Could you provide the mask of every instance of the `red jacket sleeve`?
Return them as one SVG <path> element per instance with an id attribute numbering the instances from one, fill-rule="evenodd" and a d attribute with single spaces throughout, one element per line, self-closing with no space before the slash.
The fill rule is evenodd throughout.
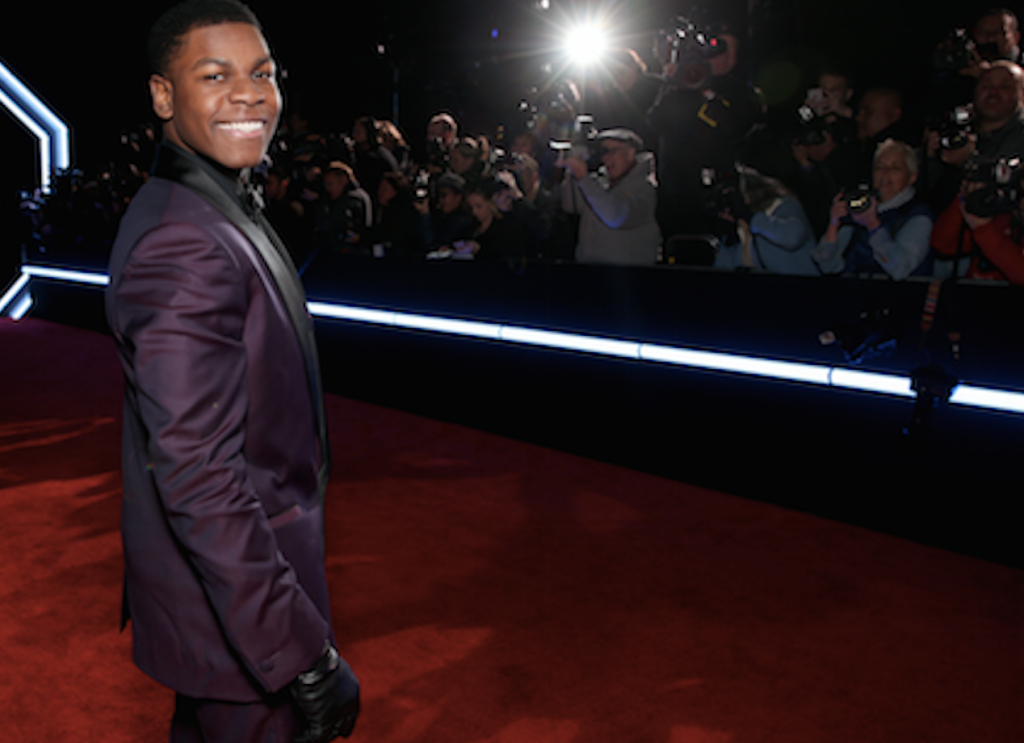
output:
<path id="1" fill-rule="evenodd" d="M 980 226 L 973 231 L 974 240 L 987 259 L 997 267 L 1007 278 L 1012 284 L 1024 284 L 1024 247 L 1012 238 L 1009 215 L 1003 219 L 995 219 L 988 223 Z"/>
<path id="2" fill-rule="evenodd" d="M 937 218 L 934 224 L 931 237 L 931 246 L 937 252 L 944 255 L 953 256 L 957 254 L 957 241 L 960 236 L 963 223 L 963 216 L 960 209 L 960 203 L 958 199 L 954 199 L 950 204 Z M 970 230 L 963 230 L 964 238 L 963 250 L 965 256 L 970 254 Z"/>

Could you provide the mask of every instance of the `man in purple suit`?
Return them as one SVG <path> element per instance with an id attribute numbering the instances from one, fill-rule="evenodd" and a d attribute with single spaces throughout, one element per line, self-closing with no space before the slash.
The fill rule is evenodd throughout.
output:
<path id="1" fill-rule="evenodd" d="M 319 743 L 350 734 L 359 710 L 359 682 L 335 648 L 324 562 L 323 498 L 329 471 L 329 452 L 314 338 L 303 289 L 287 253 L 246 190 L 247 170 L 261 161 L 277 125 L 280 103 L 274 63 L 254 14 L 235 0 L 190 0 L 164 13 L 149 33 L 150 95 L 165 132 L 150 181 L 137 194 L 124 218 L 112 252 L 106 309 L 125 373 L 122 530 L 125 555 L 124 620 L 132 619 L 134 659 L 142 670 L 177 693 L 170 741 Z"/>

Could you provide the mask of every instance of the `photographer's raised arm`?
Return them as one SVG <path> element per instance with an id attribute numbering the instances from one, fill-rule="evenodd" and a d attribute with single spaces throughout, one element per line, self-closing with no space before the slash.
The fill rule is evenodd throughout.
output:
<path id="1" fill-rule="evenodd" d="M 589 206 L 604 225 L 611 229 L 627 229 L 638 226 L 654 208 L 657 199 L 656 190 L 652 184 L 649 189 L 624 191 L 604 188 L 595 178 L 585 178 L 577 182 L 579 190 L 584 196 Z"/>

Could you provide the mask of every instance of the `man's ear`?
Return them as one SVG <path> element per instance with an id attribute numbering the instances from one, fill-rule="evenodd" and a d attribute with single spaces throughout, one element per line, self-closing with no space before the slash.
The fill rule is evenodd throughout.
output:
<path id="1" fill-rule="evenodd" d="M 164 121 L 168 121 L 172 119 L 174 114 L 173 97 L 173 86 L 171 81 L 161 75 L 153 73 L 149 80 L 149 86 L 153 109 L 158 118 Z"/>

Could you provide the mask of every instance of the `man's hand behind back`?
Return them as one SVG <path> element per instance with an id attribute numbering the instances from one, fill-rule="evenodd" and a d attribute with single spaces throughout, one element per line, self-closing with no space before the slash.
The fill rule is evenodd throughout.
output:
<path id="1" fill-rule="evenodd" d="M 305 727 L 295 739 L 295 743 L 326 743 L 340 736 L 346 738 L 351 734 L 359 713 L 359 681 L 346 661 L 340 656 L 335 648 L 331 645 L 312 669 L 300 675 L 290 686 L 291 693 L 304 719 Z"/>

